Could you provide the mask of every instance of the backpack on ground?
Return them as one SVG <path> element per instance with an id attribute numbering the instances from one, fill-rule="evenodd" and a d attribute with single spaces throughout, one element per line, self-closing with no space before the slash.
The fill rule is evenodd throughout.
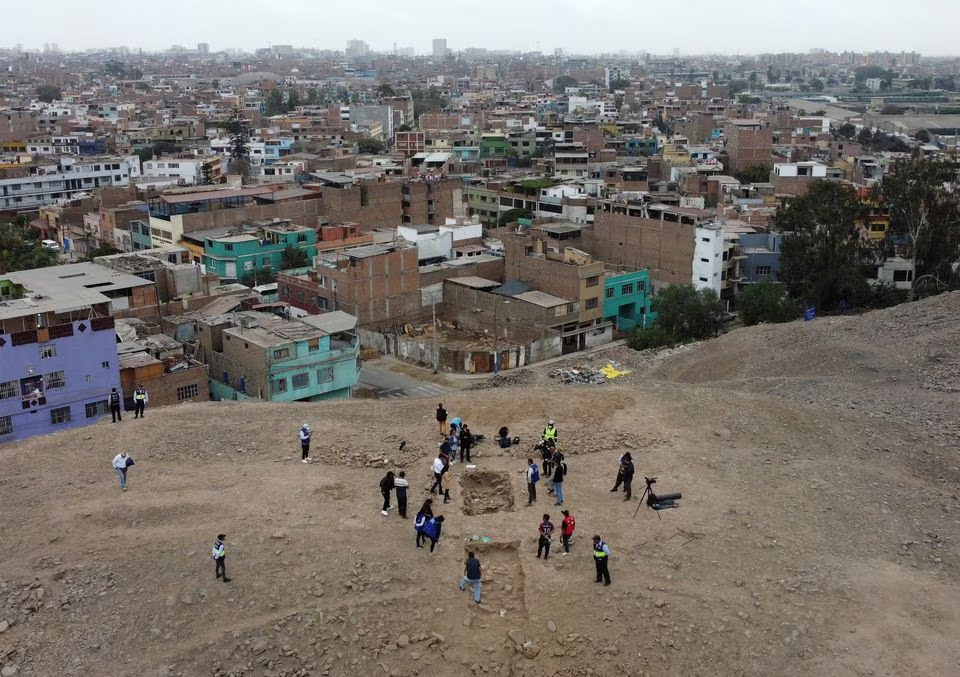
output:
<path id="1" fill-rule="evenodd" d="M 534 464 L 530 466 L 532 470 L 531 477 L 532 483 L 538 482 L 540 478 L 540 474 L 538 466 Z"/>

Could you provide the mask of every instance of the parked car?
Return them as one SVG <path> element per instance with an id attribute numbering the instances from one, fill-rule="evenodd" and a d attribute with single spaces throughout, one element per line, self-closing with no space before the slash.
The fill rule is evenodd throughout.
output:
<path id="1" fill-rule="evenodd" d="M 60 247 L 59 243 L 53 240 L 42 240 L 41 243 L 42 248 L 52 251 L 60 252 Z"/>

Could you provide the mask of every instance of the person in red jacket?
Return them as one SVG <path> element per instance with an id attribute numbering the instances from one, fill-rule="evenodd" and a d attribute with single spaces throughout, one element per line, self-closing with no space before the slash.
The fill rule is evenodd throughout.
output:
<path id="1" fill-rule="evenodd" d="M 569 510 L 563 510 L 562 513 L 564 517 L 561 523 L 561 543 L 564 549 L 561 555 L 567 555 L 570 550 L 570 540 L 575 529 L 575 518 L 570 514 Z"/>

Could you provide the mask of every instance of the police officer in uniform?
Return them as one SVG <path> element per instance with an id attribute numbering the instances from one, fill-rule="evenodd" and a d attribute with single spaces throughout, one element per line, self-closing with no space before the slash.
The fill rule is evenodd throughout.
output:
<path id="1" fill-rule="evenodd" d="M 142 384 L 139 383 L 134 393 L 135 414 L 135 418 L 144 418 L 144 407 L 148 400 L 147 391 L 143 388 Z"/>
<path id="2" fill-rule="evenodd" d="M 610 549 L 598 534 L 593 537 L 593 552 L 596 569 L 596 582 L 605 581 L 604 585 L 610 585 L 611 581 L 608 569 L 608 564 L 610 553 Z"/>
<path id="3" fill-rule="evenodd" d="M 115 387 L 111 389 L 109 401 L 112 417 L 112 422 L 122 421 L 121 410 L 121 396 Z"/>

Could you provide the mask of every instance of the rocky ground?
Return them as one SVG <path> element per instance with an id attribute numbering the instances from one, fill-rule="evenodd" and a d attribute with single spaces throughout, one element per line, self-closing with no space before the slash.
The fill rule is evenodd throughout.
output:
<path id="1" fill-rule="evenodd" d="M 500 375 L 443 397 L 446 408 L 489 437 L 503 424 L 522 439 L 519 447 L 499 451 L 489 440 L 478 446 L 473 468 L 453 466 L 450 504 L 435 506 L 447 519 L 436 553 L 415 549 L 411 520 L 380 516 L 378 481 L 386 469 L 404 470 L 411 482 L 410 516 L 426 496 L 437 439 L 433 400 L 363 400 L 285 405 L 220 402 L 150 410 L 145 420 L 95 425 L 0 448 L 0 675 L 17 675 L 570 675 L 849 675 L 958 674 L 960 667 L 960 605 L 958 424 L 960 297 L 955 294 L 866 315 L 735 330 L 716 340 L 659 352 L 620 348 Z M 538 504 L 528 508 L 521 471 L 538 432 L 547 418 L 556 418 L 569 466 L 566 507 L 578 518 L 572 554 L 561 557 L 558 540 L 547 561 L 536 559 L 536 526 L 543 511 L 561 519 L 541 482 Z M 683 492 L 679 510 L 635 512 L 643 480 L 630 503 L 610 491 L 618 455 L 627 449 L 637 461 L 638 475 L 657 476 L 657 490 Z M 467 549 L 475 549 L 485 569 L 481 605 L 456 588 Z M 612 586 L 595 585 L 589 540 L 597 532 L 611 545 Z M 226 532 L 228 585 L 214 579 L 210 548 L 217 532 Z M 122 448 L 135 455 L 128 492 L 120 492 L 109 461 Z M 314 426 L 314 464 L 300 464 L 296 433 L 304 420 Z M 609 364 L 631 373 L 596 383 L 578 383 L 569 372 L 591 373 Z"/>

